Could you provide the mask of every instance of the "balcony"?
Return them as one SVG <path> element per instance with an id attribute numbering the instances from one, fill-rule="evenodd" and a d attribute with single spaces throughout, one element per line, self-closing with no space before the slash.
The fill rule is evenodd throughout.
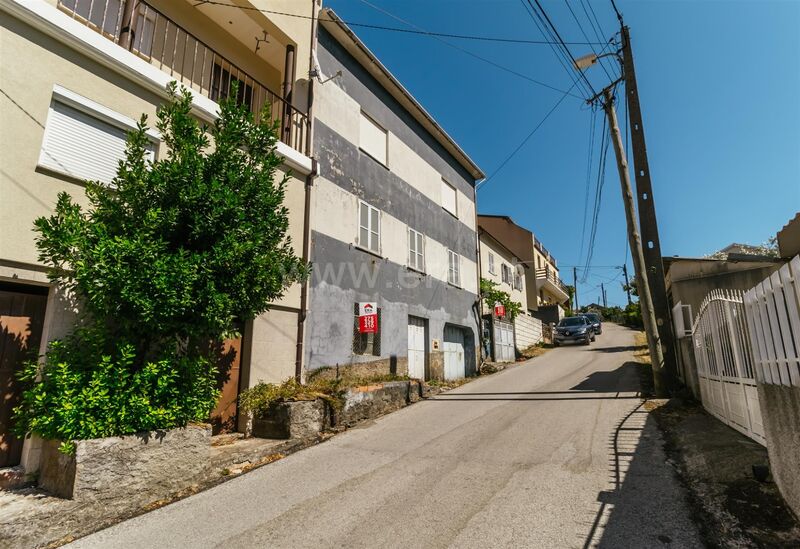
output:
<path id="1" fill-rule="evenodd" d="M 246 104 L 259 120 L 265 105 L 271 122 L 278 124 L 280 140 L 294 149 L 307 155 L 309 123 L 307 115 L 296 108 L 280 94 L 271 89 L 148 3 L 140 0 L 126 15 L 126 6 L 130 3 L 123 0 L 58 0 L 58 7 L 73 18 L 168 74 L 184 86 L 216 102 L 231 96 L 234 83 L 238 83 L 237 102 Z M 130 27 L 134 32 L 125 32 Z M 231 41 L 237 40 L 231 35 Z"/>
<path id="2" fill-rule="evenodd" d="M 565 303 L 569 298 L 569 292 L 567 286 L 561 282 L 555 270 L 546 267 L 535 271 L 537 287 L 552 295 L 557 303 Z"/>
<path id="3" fill-rule="evenodd" d="M 551 262 L 554 267 L 557 267 L 557 262 L 556 260 L 543 245 L 538 238 L 534 237 L 534 245 L 537 250 L 550 262 Z"/>

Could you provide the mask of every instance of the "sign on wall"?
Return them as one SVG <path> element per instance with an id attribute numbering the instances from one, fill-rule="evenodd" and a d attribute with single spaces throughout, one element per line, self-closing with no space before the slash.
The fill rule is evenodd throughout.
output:
<path id="1" fill-rule="evenodd" d="M 506 313 L 504 305 L 498 302 L 496 302 L 494 309 L 496 318 L 497 317 L 504 317 Z"/>
<path id="2" fill-rule="evenodd" d="M 377 303 L 373 302 L 361 302 L 359 305 L 359 333 L 378 333 L 378 312 Z"/>

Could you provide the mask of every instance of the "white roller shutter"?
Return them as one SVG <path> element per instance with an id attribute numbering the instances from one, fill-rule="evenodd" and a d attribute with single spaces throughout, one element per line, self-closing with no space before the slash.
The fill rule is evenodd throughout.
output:
<path id="1" fill-rule="evenodd" d="M 53 100 L 48 117 L 39 159 L 39 165 L 57 172 L 85 180 L 94 180 L 109 184 L 116 175 L 119 162 L 124 158 L 126 142 L 126 130 L 59 101 Z M 151 160 L 154 156 L 154 146 L 148 155 Z"/>
<path id="2" fill-rule="evenodd" d="M 360 119 L 360 148 L 375 159 L 384 165 L 387 165 L 387 132 L 364 113 L 362 111 Z"/>
<path id="3" fill-rule="evenodd" d="M 457 216 L 457 190 L 453 187 L 442 178 L 441 184 L 442 200 L 442 207 L 455 216 Z"/>

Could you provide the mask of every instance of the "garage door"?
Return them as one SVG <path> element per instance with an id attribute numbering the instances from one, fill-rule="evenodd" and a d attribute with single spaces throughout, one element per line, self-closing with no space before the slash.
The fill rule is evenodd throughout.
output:
<path id="1" fill-rule="evenodd" d="M 499 362 L 511 362 L 515 360 L 515 354 L 513 324 L 507 322 L 495 321 L 494 328 L 495 360 Z"/>
<path id="2" fill-rule="evenodd" d="M 425 320 L 418 317 L 409 316 L 408 325 L 408 376 L 411 378 L 425 380 L 425 345 L 426 341 L 425 332 Z"/>
<path id="3" fill-rule="evenodd" d="M 16 376 L 26 360 L 36 355 L 39 350 L 47 298 L 47 288 L 29 288 L 11 289 L 11 285 L 6 285 L 9 289 L 0 289 L 0 467 L 13 466 L 20 462 L 23 441 L 12 434 L 11 429 L 12 409 L 20 403 L 21 387 Z"/>
<path id="4" fill-rule="evenodd" d="M 463 329 L 451 326 L 446 326 L 444 332 L 444 343 L 443 347 L 444 353 L 444 375 L 445 379 L 458 379 L 466 376 L 465 365 L 465 339 Z"/>

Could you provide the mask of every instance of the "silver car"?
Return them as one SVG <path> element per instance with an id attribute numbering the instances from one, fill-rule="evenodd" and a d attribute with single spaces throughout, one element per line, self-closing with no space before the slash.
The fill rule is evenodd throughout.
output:
<path id="1" fill-rule="evenodd" d="M 586 345 L 595 340 L 595 333 L 591 323 L 586 317 L 581 315 L 563 318 L 554 329 L 553 340 L 555 346 L 569 342 L 580 342 Z"/>

